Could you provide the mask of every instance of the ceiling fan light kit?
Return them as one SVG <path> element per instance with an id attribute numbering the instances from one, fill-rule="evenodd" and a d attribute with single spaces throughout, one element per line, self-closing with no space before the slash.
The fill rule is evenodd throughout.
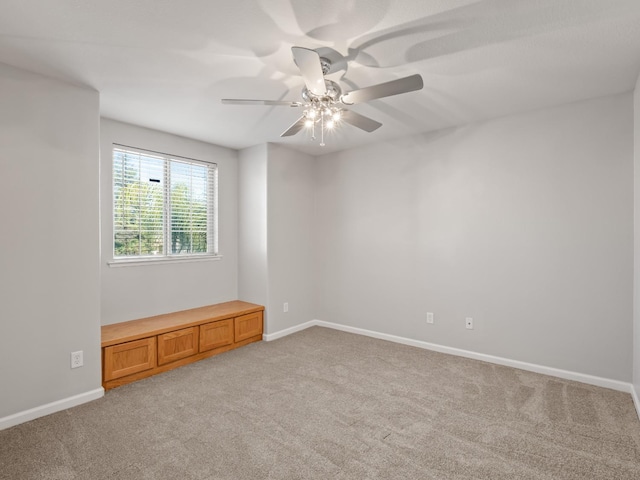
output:
<path id="1" fill-rule="evenodd" d="M 371 133 L 383 124 L 343 107 L 372 100 L 418 90 L 423 87 L 422 77 L 418 74 L 351 91 L 343 95 L 341 87 L 334 81 L 326 79 L 325 75 L 331 71 L 331 62 L 313 50 L 301 47 L 292 47 L 294 60 L 300 71 L 305 84 L 301 95 L 304 102 L 240 99 L 222 99 L 223 104 L 303 107 L 302 116 L 280 135 L 286 137 L 294 135 L 304 128 L 311 130 L 311 139 L 316 141 L 316 130 L 320 133 L 320 146 L 324 146 L 325 133 L 336 128 L 339 124 L 344 122 Z"/>

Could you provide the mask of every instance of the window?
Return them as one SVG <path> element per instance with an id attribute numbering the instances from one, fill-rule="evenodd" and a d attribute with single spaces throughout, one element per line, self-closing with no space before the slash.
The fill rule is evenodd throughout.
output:
<path id="1" fill-rule="evenodd" d="M 127 259 L 179 258 L 217 255 L 217 165 L 210 163 L 121 146 L 113 145 L 113 217 L 114 223 L 113 238 L 114 260 Z"/>

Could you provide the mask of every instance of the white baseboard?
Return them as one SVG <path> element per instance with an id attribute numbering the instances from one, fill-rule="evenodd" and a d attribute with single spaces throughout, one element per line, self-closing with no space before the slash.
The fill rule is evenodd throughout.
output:
<path id="1" fill-rule="evenodd" d="M 635 395 L 634 399 L 637 411 L 640 417 L 640 404 L 633 386 L 629 383 L 621 381 L 575 372 L 494 356 L 407 338 L 344 325 L 320 320 L 313 320 L 300 325 L 268 335 L 268 340 L 273 340 L 313 326 L 319 326 L 375 338 L 434 351 L 506 366 L 583 383 L 611 389 Z"/>
<path id="2" fill-rule="evenodd" d="M 631 384 L 631 393 L 634 403 L 636 411 L 638 415 L 639 420 L 640 418 L 640 395 L 638 389 L 635 385 Z"/>
<path id="3" fill-rule="evenodd" d="M 98 399 L 104 396 L 104 390 L 101 386 L 100 388 L 86 392 L 53 402 L 14 414 L 0 418 L 0 430 L 4 429 L 41 417 L 60 411 L 94 400 Z"/>
<path id="4" fill-rule="evenodd" d="M 263 334 L 263 341 L 270 341 L 278 339 L 308 328 L 317 325 L 317 321 L 312 320 L 305 323 L 298 325 L 270 334 Z"/>

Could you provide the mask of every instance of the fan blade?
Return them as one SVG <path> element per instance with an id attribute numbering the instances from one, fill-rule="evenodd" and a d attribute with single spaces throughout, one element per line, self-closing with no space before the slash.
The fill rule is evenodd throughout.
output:
<path id="1" fill-rule="evenodd" d="M 294 123 L 284 132 L 279 136 L 283 137 L 292 136 L 299 132 L 303 127 L 304 127 L 306 118 L 305 116 L 302 116 Z"/>
<path id="2" fill-rule="evenodd" d="M 348 105 L 365 102 L 371 100 L 409 92 L 421 89 L 423 86 L 423 82 L 422 78 L 418 73 L 407 77 L 367 87 L 349 92 L 341 97 L 341 102 Z"/>
<path id="3" fill-rule="evenodd" d="M 319 54 L 315 51 L 310 49 L 299 47 L 292 47 L 292 51 L 294 59 L 301 73 L 306 86 L 309 91 L 315 95 L 320 96 L 324 96 L 327 92 Z"/>
<path id="4" fill-rule="evenodd" d="M 374 120 L 350 110 L 344 110 L 344 108 L 341 112 L 341 120 L 346 122 L 356 127 L 368 132 L 372 132 L 379 128 L 382 124 Z"/>
<path id="5" fill-rule="evenodd" d="M 303 105 L 299 102 L 285 101 L 263 100 L 245 99 L 222 99 L 221 102 L 222 104 L 235 105 L 266 105 L 283 106 L 298 107 Z"/>

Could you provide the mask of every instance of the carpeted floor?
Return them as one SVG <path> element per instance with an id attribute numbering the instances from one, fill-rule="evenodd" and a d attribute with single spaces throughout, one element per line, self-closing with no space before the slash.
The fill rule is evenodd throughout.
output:
<path id="1" fill-rule="evenodd" d="M 14 480 L 45 479 L 212 479 L 440 479 L 599 479 L 640 479 L 640 425 L 629 394 L 332 330 L 315 327 L 273 342 L 254 344 L 108 392 L 103 399 L 8 429 L 0 432 L 0 478 Z"/>

